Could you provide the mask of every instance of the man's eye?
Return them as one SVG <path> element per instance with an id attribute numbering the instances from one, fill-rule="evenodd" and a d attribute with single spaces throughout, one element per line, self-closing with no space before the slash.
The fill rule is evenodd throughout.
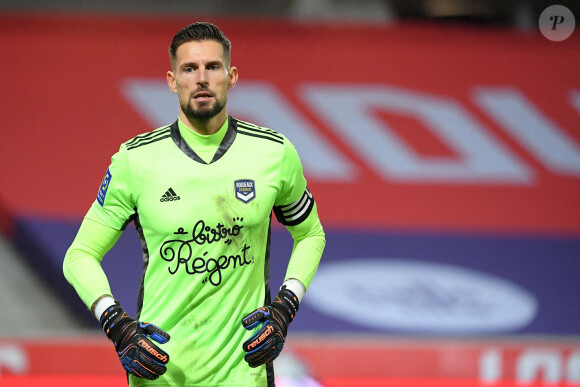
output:
<path id="1" fill-rule="evenodd" d="M 219 68 L 219 66 L 215 64 L 214 65 L 210 65 L 208 68 L 208 69 L 213 70 L 218 70 Z"/>
<path id="2" fill-rule="evenodd" d="M 185 72 L 189 73 L 194 71 L 195 70 L 191 67 L 187 67 L 184 69 L 184 73 Z"/>

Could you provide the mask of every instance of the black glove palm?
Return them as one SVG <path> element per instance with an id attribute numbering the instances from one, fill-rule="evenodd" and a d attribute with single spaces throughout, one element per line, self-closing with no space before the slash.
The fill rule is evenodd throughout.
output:
<path id="1" fill-rule="evenodd" d="M 262 323 L 261 329 L 242 345 L 244 350 L 247 353 L 244 359 L 249 363 L 250 367 L 257 367 L 261 365 L 274 360 L 280 353 L 283 347 L 287 333 L 288 326 L 293 319 L 299 307 L 299 302 L 296 296 L 290 291 L 283 287 L 275 298 L 274 302 L 269 305 L 257 309 L 243 318 L 242 324 L 246 329 L 250 330 Z"/>
<path id="2" fill-rule="evenodd" d="M 138 322 L 129 317 L 118 303 L 106 310 L 101 317 L 101 325 L 108 337 L 114 344 L 121 362 L 125 370 L 131 374 L 141 378 L 152 380 L 156 379 L 166 372 L 166 365 L 169 359 L 169 355 L 149 340 L 149 337 L 162 344 L 166 343 L 170 338 L 169 334 L 152 324 Z"/>

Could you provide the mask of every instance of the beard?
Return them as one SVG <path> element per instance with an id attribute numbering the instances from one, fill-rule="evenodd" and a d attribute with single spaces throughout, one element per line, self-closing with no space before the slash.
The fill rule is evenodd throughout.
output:
<path id="1" fill-rule="evenodd" d="M 222 102 L 218 98 L 214 99 L 215 103 L 212 105 L 211 103 L 205 106 L 202 106 L 195 110 L 190 99 L 185 103 L 181 103 L 181 108 L 184 113 L 189 119 L 194 120 L 208 120 L 212 118 L 222 111 L 226 105 L 227 101 L 227 97 L 226 96 Z"/>

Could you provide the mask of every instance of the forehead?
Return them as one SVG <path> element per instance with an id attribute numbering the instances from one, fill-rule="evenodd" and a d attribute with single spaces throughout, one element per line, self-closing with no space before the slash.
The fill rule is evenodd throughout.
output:
<path id="1" fill-rule="evenodd" d="M 191 41 L 184 43 L 180 46 L 178 48 L 176 52 L 176 63 L 179 64 L 187 62 L 196 62 L 219 61 L 225 62 L 224 53 L 221 43 L 214 40 L 204 40 L 202 41 Z"/>

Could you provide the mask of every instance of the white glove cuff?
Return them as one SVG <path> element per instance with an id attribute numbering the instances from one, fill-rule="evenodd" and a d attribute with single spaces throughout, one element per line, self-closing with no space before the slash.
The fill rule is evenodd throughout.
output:
<path id="1" fill-rule="evenodd" d="M 287 287 L 285 288 L 293 292 L 297 297 L 300 303 L 306 291 L 306 289 L 304 285 L 298 280 L 293 278 L 289 278 L 291 279 L 286 279 L 282 285 Z"/>
<path id="2" fill-rule="evenodd" d="M 104 311 L 111 306 L 115 305 L 115 301 L 113 297 L 109 296 L 106 296 L 102 298 L 96 303 L 94 310 L 94 314 L 99 321 Z"/>

